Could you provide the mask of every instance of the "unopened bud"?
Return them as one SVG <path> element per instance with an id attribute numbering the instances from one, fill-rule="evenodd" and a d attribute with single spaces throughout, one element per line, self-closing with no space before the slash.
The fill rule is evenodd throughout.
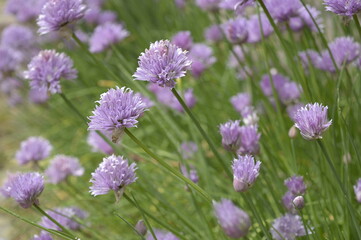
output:
<path id="1" fill-rule="evenodd" d="M 295 126 L 293 125 L 289 130 L 288 134 L 290 138 L 295 138 L 297 135 L 297 130 Z"/>
<path id="2" fill-rule="evenodd" d="M 243 192 L 247 191 L 250 187 L 248 183 L 241 181 L 235 178 L 234 177 L 233 184 L 234 188 L 236 192 Z"/>
<path id="3" fill-rule="evenodd" d="M 144 236 L 146 235 L 147 231 L 147 227 L 145 225 L 143 220 L 139 220 L 136 225 L 135 228 L 137 231 L 139 233 Z"/>
<path id="4" fill-rule="evenodd" d="M 293 203 L 295 207 L 295 208 L 300 210 L 300 209 L 304 208 L 304 204 L 305 205 L 303 196 L 298 196 L 294 198 Z"/>

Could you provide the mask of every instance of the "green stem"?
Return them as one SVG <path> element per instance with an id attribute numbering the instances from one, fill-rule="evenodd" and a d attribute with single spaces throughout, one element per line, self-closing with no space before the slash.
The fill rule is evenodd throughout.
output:
<path id="1" fill-rule="evenodd" d="M 189 179 L 184 176 L 178 171 L 176 170 L 165 162 L 165 161 L 161 159 L 137 138 L 126 128 L 125 127 L 124 131 L 138 146 L 142 148 L 144 152 L 145 152 L 155 160 L 163 167 L 174 175 L 181 180 L 188 184 L 195 190 L 201 194 L 210 204 L 212 200 L 212 199 L 207 192 L 206 192 L 196 184 L 194 183 Z"/>
<path id="2" fill-rule="evenodd" d="M 82 119 L 87 125 L 87 120 L 69 100 L 64 93 L 61 93 L 59 94 L 64 101 L 68 106 L 70 108 L 76 113 L 76 115 L 80 117 L 80 119 Z"/>
<path id="3" fill-rule="evenodd" d="M 357 14 L 354 14 L 353 17 L 354 21 L 355 21 L 358 32 L 361 38 L 361 27 Z"/>
<path id="4" fill-rule="evenodd" d="M 182 98 L 178 93 L 174 87 L 172 90 L 171 90 L 173 94 L 177 99 L 178 101 L 182 106 L 185 111 L 189 116 L 203 137 L 207 142 L 211 150 L 226 172 L 229 178 L 232 178 L 232 174 L 227 166 L 222 159 L 215 147 L 212 141 L 204 130 L 201 126 L 199 122 L 193 114 Z"/>
<path id="5" fill-rule="evenodd" d="M 44 216 L 46 217 L 62 230 L 63 232 L 67 234 L 71 237 L 73 238 L 71 239 L 79 239 L 76 237 L 68 230 L 53 218 L 42 209 L 36 204 L 33 204 L 33 207 L 40 213 Z"/>

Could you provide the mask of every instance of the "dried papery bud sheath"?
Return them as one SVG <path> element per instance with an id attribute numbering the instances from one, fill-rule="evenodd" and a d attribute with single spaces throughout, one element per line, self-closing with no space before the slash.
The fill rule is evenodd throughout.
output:
<path id="1" fill-rule="evenodd" d="M 63 78 L 69 80 L 77 78 L 77 71 L 73 67 L 73 62 L 67 55 L 63 53 L 59 53 L 54 50 L 43 50 L 38 53 L 38 55 L 34 56 L 28 65 L 28 70 L 24 72 L 24 77 L 30 80 L 30 87 L 33 89 L 41 89 L 45 88 L 52 94 L 59 93 L 63 92 L 61 90 L 60 80 Z"/>
<path id="2" fill-rule="evenodd" d="M 361 178 L 359 178 L 357 182 L 354 186 L 353 189 L 354 187 L 354 191 L 356 199 L 360 204 L 361 202 Z"/>
<path id="3" fill-rule="evenodd" d="M 298 237 L 304 236 L 306 235 L 306 231 L 302 222 L 300 216 L 287 213 L 287 214 L 279 218 L 275 219 L 270 230 L 270 231 L 274 240 L 282 240 L 286 239 L 289 240 L 293 240 L 297 238 Z"/>
<path id="4" fill-rule="evenodd" d="M 158 85 L 162 87 L 168 87 L 173 88 L 176 84 L 175 79 L 185 76 L 187 70 L 190 69 L 191 63 L 186 54 L 187 52 L 183 50 L 177 46 L 173 44 L 168 40 L 161 40 L 155 42 L 150 45 L 149 49 L 146 49 L 139 58 L 138 64 L 139 66 L 133 76 L 135 80 L 149 81 Z"/>
<path id="5" fill-rule="evenodd" d="M 76 207 L 64 207 L 60 208 L 54 208 L 56 209 L 46 211 L 47 214 L 57 222 L 64 227 L 73 230 L 77 230 L 81 229 L 81 224 L 76 220 L 77 218 L 82 219 L 84 219 L 88 217 L 88 213 Z M 57 230 L 58 231 L 62 231 L 62 229 L 58 226 L 46 216 L 43 216 L 39 224 L 44 227 L 51 229 Z"/>
<path id="6" fill-rule="evenodd" d="M 261 163 L 260 161 L 255 161 L 255 160 L 252 156 L 248 155 L 243 156 L 239 155 L 238 154 L 238 158 L 234 159 L 232 167 L 234 176 L 233 184 L 235 191 L 240 192 L 244 192 L 248 190 L 254 183 L 259 175 L 259 174 Z"/>
<path id="7" fill-rule="evenodd" d="M 310 140 L 321 139 L 323 133 L 332 125 L 332 120 L 329 121 L 327 117 L 327 111 L 328 107 L 318 103 L 308 104 L 304 107 L 300 108 L 297 112 L 295 118 L 295 126 L 300 130 L 301 134 L 306 140 Z"/>
<path id="8" fill-rule="evenodd" d="M 222 136 L 222 144 L 223 146 L 227 151 L 236 152 L 238 151 L 241 145 L 241 131 L 240 122 L 241 121 L 238 120 L 234 121 L 229 121 L 225 123 L 220 125 L 219 128 L 220 133 Z"/>
<path id="9" fill-rule="evenodd" d="M 147 234 L 147 228 L 143 220 L 139 220 L 135 226 L 135 228 L 137 231 L 139 233 L 144 236 Z"/>
<path id="10" fill-rule="evenodd" d="M 342 16 L 351 17 L 361 11 L 361 2 L 356 0 L 324 0 L 323 2 L 325 6 L 327 11 L 330 11 L 334 13 Z"/>
<path id="11" fill-rule="evenodd" d="M 289 178 L 284 181 L 285 186 L 287 187 L 289 191 L 293 193 L 293 194 L 297 196 L 298 195 L 304 195 L 306 191 L 307 188 L 304 182 L 304 180 L 302 176 L 294 176 Z"/>
<path id="12" fill-rule="evenodd" d="M 92 174 L 92 179 L 89 181 L 93 184 L 90 188 L 90 193 L 94 196 L 102 195 L 106 194 L 110 191 L 114 191 L 117 197 L 118 201 L 124 191 L 126 186 L 130 184 L 135 182 L 137 178 L 135 173 L 136 167 L 135 162 L 129 165 L 127 159 L 125 159 L 121 156 L 111 155 L 111 156 L 104 158 L 102 163 L 99 166 Z"/>
<path id="13" fill-rule="evenodd" d="M 84 172 L 84 168 L 80 165 L 79 159 L 74 157 L 63 155 L 57 155 L 50 161 L 50 166 L 46 169 L 45 173 L 51 183 L 56 184 L 61 182 L 65 180 L 70 176 L 82 176 Z"/>
<path id="14" fill-rule="evenodd" d="M 43 7 L 37 21 L 39 28 L 38 32 L 42 35 L 51 32 L 62 30 L 66 27 L 84 17 L 86 6 L 83 2 L 83 0 L 49 0 Z"/>
<path id="15" fill-rule="evenodd" d="M 17 151 L 16 156 L 17 161 L 18 160 L 19 164 L 23 165 L 28 163 L 30 162 L 34 162 L 34 163 L 42 160 L 48 157 L 53 147 L 52 146 L 48 140 L 42 137 L 29 137 L 29 138 L 22 142 L 21 141 L 20 149 Z"/>
<path id="16" fill-rule="evenodd" d="M 140 95 L 136 94 L 130 89 L 124 87 L 119 89 L 118 87 L 114 89 L 109 89 L 107 92 L 102 94 L 99 101 L 97 101 L 98 104 L 95 109 L 92 113 L 93 115 L 89 117 L 90 120 L 88 129 L 91 130 L 107 131 L 112 132 L 112 141 L 116 143 L 123 132 L 124 128 L 136 127 L 138 122 L 138 118 L 146 111 L 146 105 L 141 99 Z"/>
<path id="17" fill-rule="evenodd" d="M 293 205 L 294 205 L 296 209 L 300 210 L 304 208 L 305 205 L 304 198 L 303 196 L 298 196 L 296 197 L 295 197 L 293 201 Z"/>
<path id="18" fill-rule="evenodd" d="M 10 197 L 17 201 L 21 207 L 26 208 L 30 208 L 34 204 L 39 204 L 38 198 L 42 192 L 44 188 L 44 181 L 43 176 L 36 172 L 31 172 L 27 173 L 20 173 L 11 178 L 8 184 L 7 189 Z"/>
<path id="19" fill-rule="evenodd" d="M 247 235 L 250 227 L 251 226 L 251 222 L 250 218 L 247 213 L 236 206 L 229 199 L 223 199 L 219 202 L 213 202 L 215 214 L 219 223 L 224 231 L 229 237 L 234 238 L 238 238 L 243 237 Z"/>

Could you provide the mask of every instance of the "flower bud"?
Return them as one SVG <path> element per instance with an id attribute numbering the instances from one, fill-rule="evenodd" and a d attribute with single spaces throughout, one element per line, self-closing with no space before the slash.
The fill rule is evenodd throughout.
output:
<path id="1" fill-rule="evenodd" d="M 295 207 L 296 208 L 300 210 L 305 207 L 303 206 L 305 205 L 303 196 L 298 196 L 294 198 L 293 203 Z"/>
<path id="2" fill-rule="evenodd" d="M 139 233 L 144 236 L 146 235 L 147 231 L 147 227 L 145 225 L 143 220 L 139 220 L 136 225 L 135 228 L 137 231 Z"/>

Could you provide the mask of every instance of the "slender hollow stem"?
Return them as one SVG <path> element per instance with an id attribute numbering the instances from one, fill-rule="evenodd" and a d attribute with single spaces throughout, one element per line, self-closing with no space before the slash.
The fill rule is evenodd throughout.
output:
<path id="1" fill-rule="evenodd" d="M 138 146 L 142 148 L 144 152 L 145 152 L 155 160 L 163 167 L 174 175 L 181 180 L 188 184 L 195 190 L 199 193 L 210 203 L 211 203 L 212 199 L 209 194 L 196 184 L 194 183 L 189 179 L 184 176 L 178 171 L 172 167 L 154 153 L 145 145 L 137 138 L 127 129 L 125 127 L 124 131 Z"/>
<path id="2" fill-rule="evenodd" d="M 67 105 L 67 106 L 73 110 L 80 119 L 86 123 L 87 123 L 87 120 L 79 111 L 71 102 L 66 96 L 64 93 L 61 93 L 59 94 L 64 101 Z"/>
<path id="3" fill-rule="evenodd" d="M 354 20 L 359 34 L 361 38 L 361 27 L 357 14 L 354 14 L 353 17 Z"/>
<path id="4" fill-rule="evenodd" d="M 171 90 L 173 94 L 177 99 L 178 101 L 182 106 L 185 111 L 189 116 L 203 137 L 207 142 L 211 150 L 226 172 L 229 177 L 232 178 L 232 175 L 229 169 L 222 159 L 214 145 L 212 141 L 202 127 L 197 119 L 193 114 L 182 98 L 178 93 L 174 87 L 172 90 Z"/>
<path id="5" fill-rule="evenodd" d="M 73 238 L 71 239 L 79 239 L 76 237 L 68 230 L 53 218 L 48 214 L 41 208 L 36 204 L 33 204 L 33 207 L 41 214 L 46 217 L 62 230 L 62 231 L 71 237 Z"/>

